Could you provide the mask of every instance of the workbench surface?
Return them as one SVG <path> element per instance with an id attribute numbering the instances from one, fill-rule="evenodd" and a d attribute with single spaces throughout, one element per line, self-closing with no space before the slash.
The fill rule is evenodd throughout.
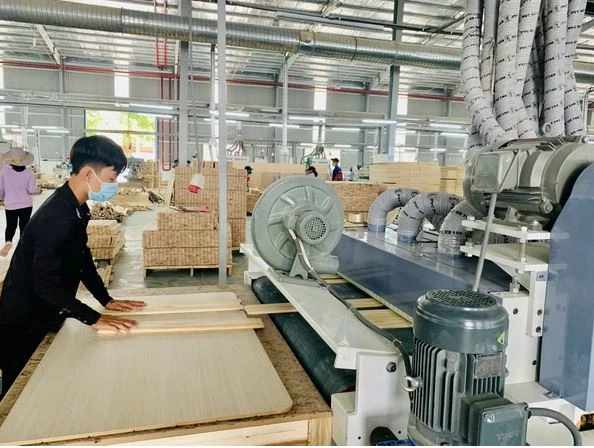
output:
<path id="1" fill-rule="evenodd" d="M 217 434 L 221 431 L 236 434 L 226 439 L 218 436 L 217 440 L 228 440 L 234 444 L 247 443 L 262 444 L 269 443 L 278 444 L 283 442 L 322 445 L 330 443 L 331 429 L 331 411 L 271 321 L 267 316 L 262 316 L 265 328 L 255 331 L 281 379 L 293 402 L 293 408 L 286 413 L 265 417 L 260 417 L 163 428 L 146 431 L 131 432 L 105 436 L 61 441 L 56 444 L 102 444 L 145 442 L 174 437 L 182 438 L 198 434 Z M 158 288 L 127 290 L 112 290 L 111 295 L 116 298 L 138 298 L 158 295 L 215 292 L 234 292 L 244 305 L 260 303 L 250 289 L 244 285 L 225 285 L 175 288 Z M 43 341 L 0 404 L 0 424 L 4 421 L 55 336 L 51 333 Z M 201 439 L 188 439 L 193 443 L 205 442 L 212 445 L 215 439 L 209 439 L 207 435 Z M 296 425 L 302 423 L 305 427 L 305 435 L 300 435 Z M 284 433 L 280 439 L 270 434 L 275 432 Z M 270 428 L 265 436 L 259 433 L 265 432 L 261 428 Z M 259 428 L 252 436 L 249 430 Z M 294 423 L 294 426 L 282 427 Z"/>

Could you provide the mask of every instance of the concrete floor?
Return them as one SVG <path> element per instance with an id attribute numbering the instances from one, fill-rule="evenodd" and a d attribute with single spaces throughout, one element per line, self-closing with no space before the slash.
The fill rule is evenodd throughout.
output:
<path id="1" fill-rule="evenodd" d="M 113 280 L 109 287 L 111 289 L 126 289 L 159 287 L 212 285 L 218 283 L 218 269 L 195 270 L 193 278 L 189 275 L 189 270 L 153 271 L 144 279 L 142 244 L 142 230 L 152 224 L 156 222 L 158 212 L 167 207 L 155 205 L 146 211 L 136 211 L 124 220 L 123 224 L 125 235 L 125 251 L 116 264 Z M 227 277 L 228 283 L 235 283 L 239 284 L 243 282 L 243 273 L 247 268 L 247 258 L 235 251 L 233 258 L 232 276 Z M 33 213 L 55 190 L 44 190 L 41 195 L 34 197 L 33 206 Z M 2 239 L 6 223 L 5 213 L 0 212 L 0 229 L 2 233 Z M 13 242 L 15 248 L 19 238 L 18 228 Z M 13 255 L 11 251 L 7 259 Z M 250 217 L 247 222 L 248 228 Z"/>
<path id="2" fill-rule="evenodd" d="M 123 225 L 125 233 L 125 251 L 115 266 L 115 273 L 109 289 L 126 289 L 160 287 L 213 285 L 218 283 L 218 269 L 194 270 L 194 277 L 190 276 L 190 269 L 180 270 L 162 270 L 152 271 L 144 278 L 142 245 L 142 230 L 152 224 L 156 222 L 158 212 L 167 208 L 154 205 L 147 211 L 136 211 L 124 221 Z M 228 283 L 243 283 L 243 273 L 247 268 L 247 258 L 235 251 L 233 258 L 233 264 L 232 275 L 226 278 Z"/>

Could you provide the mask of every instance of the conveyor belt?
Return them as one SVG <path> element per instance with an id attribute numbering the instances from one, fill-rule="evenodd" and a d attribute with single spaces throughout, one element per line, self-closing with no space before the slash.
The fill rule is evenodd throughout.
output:
<path id="1" fill-rule="evenodd" d="M 271 314 L 271 318 L 306 371 L 324 398 L 329 403 L 331 394 L 354 390 L 356 382 L 356 376 L 355 371 L 334 368 L 335 353 L 328 346 L 303 318 L 297 313 L 289 313 L 285 314 Z M 252 282 L 252 289 L 261 303 L 284 303 L 289 302 L 267 277 L 262 277 Z M 392 329 L 387 331 L 399 339 L 404 345 L 409 355 L 413 352 L 413 338 L 411 329 Z M 346 299 L 367 297 L 367 295 L 351 284 L 333 285 Z"/>

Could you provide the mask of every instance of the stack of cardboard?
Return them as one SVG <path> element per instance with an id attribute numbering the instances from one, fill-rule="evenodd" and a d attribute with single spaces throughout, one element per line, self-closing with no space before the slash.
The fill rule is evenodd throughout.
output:
<path id="1" fill-rule="evenodd" d="M 218 187 L 219 177 L 219 167 L 218 162 L 203 162 L 199 169 L 205 179 L 204 189 L 194 193 L 190 192 L 187 187 L 196 171 L 196 168 L 177 168 L 175 171 L 173 203 L 180 206 L 208 206 L 213 212 L 218 212 L 219 191 Z M 245 170 L 234 168 L 228 163 L 227 170 L 227 211 L 228 221 L 232 230 L 232 247 L 237 250 L 240 244 L 245 242 L 247 206 L 247 198 Z"/>
<path id="2" fill-rule="evenodd" d="M 142 183 L 143 187 L 148 188 L 159 188 L 160 186 L 161 179 L 160 179 L 158 162 L 154 160 L 148 160 L 141 163 L 140 175 L 142 178 Z"/>
<path id="3" fill-rule="evenodd" d="M 414 188 L 423 192 L 435 192 L 440 191 L 441 168 L 438 164 L 429 162 L 393 162 L 391 163 L 379 163 L 370 165 L 370 181 L 386 184 L 386 188 Z"/>
<path id="4" fill-rule="evenodd" d="M 194 212 L 182 212 L 170 210 L 158 214 L 157 224 L 143 231 L 143 248 L 145 272 L 150 269 L 165 268 L 176 269 L 189 267 L 192 273 L 194 268 L 218 268 L 218 246 L 219 242 L 217 224 L 217 214 L 213 212 L 208 213 Z M 232 262 L 231 248 L 232 236 L 232 230 L 228 225 L 228 237 L 227 270 L 230 275 Z"/>
<path id="5" fill-rule="evenodd" d="M 367 213 L 371 204 L 379 194 L 380 194 L 386 189 L 380 184 L 357 182 L 327 182 L 337 193 L 342 203 L 346 217 L 347 219 L 349 214 L 362 213 Z"/>
<path id="6" fill-rule="evenodd" d="M 124 236 L 121 224 L 114 220 L 90 220 L 87 228 L 88 240 L 87 246 L 91 249 L 92 256 L 96 260 L 103 260 L 107 261 L 111 264 L 115 263 L 121 253 L 124 246 Z"/>
<path id="7" fill-rule="evenodd" d="M 460 196 L 464 196 L 463 185 L 464 184 L 465 168 L 463 165 L 458 165 L 456 166 L 442 166 L 441 168 L 440 191 L 446 192 Z"/>

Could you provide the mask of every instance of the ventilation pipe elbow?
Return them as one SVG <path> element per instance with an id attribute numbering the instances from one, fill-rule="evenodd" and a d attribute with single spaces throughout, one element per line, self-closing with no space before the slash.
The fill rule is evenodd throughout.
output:
<path id="1" fill-rule="evenodd" d="M 369 209 L 368 218 L 368 231 L 378 233 L 385 232 L 386 224 L 386 218 L 388 213 L 396 208 L 405 206 L 412 198 L 421 193 L 417 190 L 413 189 L 393 189 L 385 192 L 380 195 L 374 200 Z"/>
<path id="2" fill-rule="evenodd" d="M 415 240 L 420 231 L 425 218 L 429 219 L 435 216 L 445 216 L 461 201 L 460 197 L 446 193 L 423 193 L 416 196 L 404 207 L 399 216 L 398 221 L 398 240 L 402 242 L 411 242 Z M 438 218 L 434 222 L 439 223 Z"/>
<path id="3" fill-rule="evenodd" d="M 460 247 L 466 240 L 467 230 L 462 226 L 462 222 L 470 216 L 474 216 L 478 219 L 482 218 L 482 214 L 471 205 L 468 201 L 464 200 L 456 205 L 446 217 L 441 226 L 438 239 L 438 252 L 443 254 L 460 255 Z"/>

